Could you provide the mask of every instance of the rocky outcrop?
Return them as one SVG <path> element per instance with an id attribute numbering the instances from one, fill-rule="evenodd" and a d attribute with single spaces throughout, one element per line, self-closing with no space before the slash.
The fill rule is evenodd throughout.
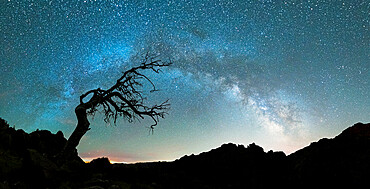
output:
<path id="1" fill-rule="evenodd" d="M 66 172 L 71 171 L 69 167 L 80 167 L 84 164 L 81 158 L 78 157 L 76 152 L 74 159 L 70 162 L 62 167 L 57 164 L 55 157 L 63 148 L 67 140 L 64 137 L 62 132 L 60 131 L 54 134 L 46 130 L 38 130 L 29 134 L 20 129 L 17 130 L 12 127 L 4 120 L 0 118 L 0 178 L 2 182 L 7 183 L 4 187 L 6 186 L 18 188 L 42 188 L 53 182 L 58 183 L 58 176 Z"/>
<path id="2" fill-rule="evenodd" d="M 21 130 L 16 130 L 8 125 L 4 120 L 0 119 L 0 188 L 333 188 L 337 187 L 360 188 L 370 185 L 370 134 L 370 124 L 358 123 L 348 128 L 336 137 L 331 139 L 324 138 L 310 145 L 287 156 L 282 152 L 275 152 L 271 151 L 265 152 L 263 148 L 253 143 L 247 146 L 232 144 L 225 144 L 218 148 L 196 155 L 185 156 L 173 162 L 160 162 L 129 164 L 111 164 L 108 158 L 98 158 L 87 164 L 83 163 L 76 153 L 75 158 L 62 166 L 57 164 L 54 158 L 64 147 L 66 140 L 61 131 L 54 134 L 48 131 L 36 131 L 29 134 Z"/>

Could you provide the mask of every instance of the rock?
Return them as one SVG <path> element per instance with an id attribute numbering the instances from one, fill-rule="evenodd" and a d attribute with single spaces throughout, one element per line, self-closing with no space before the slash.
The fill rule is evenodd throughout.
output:
<path id="1" fill-rule="evenodd" d="M 103 170 L 107 169 L 112 167 L 110 162 L 108 158 L 106 157 L 102 157 L 100 158 L 94 159 L 88 164 L 89 166 L 90 167 L 94 169 Z"/>

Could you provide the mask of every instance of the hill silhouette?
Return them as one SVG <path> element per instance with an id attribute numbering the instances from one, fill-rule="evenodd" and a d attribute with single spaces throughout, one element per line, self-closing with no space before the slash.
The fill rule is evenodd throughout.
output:
<path id="1" fill-rule="evenodd" d="M 370 124 L 357 123 L 353 126 L 348 128 L 335 138 L 331 139 L 325 138 L 313 143 L 306 147 L 288 156 L 289 163 L 290 161 L 292 174 L 291 180 L 297 185 L 307 188 L 317 187 L 317 184 L 320 183 L 320 187 L 341 187 L 358 188 L 370 184 Z"/>
<path id="2" fill-rule="evenodd" d="M 8 125 L 5 120 L 0 118 L 0 188 L 274 188 L 325 188 L 344 187 L 359 188 L 370 185 L 370 124 L 358 123 L 348 128 L 336 137 L 331 139 L 324 138 L 287 156 L 282 152 L 264 151 L 263 148 L 253 143 L 247 146 L 232 144 L 224 144 L 218 148 L 196 155 L 186 155 L 172 162 L 160 162 L 129 164 L 110 164 L 108 158 L 99 158 L 85 164 L 76 153 L 73 160 L 61 166 L 56 162 L 54 158 L 62 148 L 66 141 L 62 132 L 52 133 L 48 131 L 36 131 L 29 134 L 21 130 L 16 130 Z"/>

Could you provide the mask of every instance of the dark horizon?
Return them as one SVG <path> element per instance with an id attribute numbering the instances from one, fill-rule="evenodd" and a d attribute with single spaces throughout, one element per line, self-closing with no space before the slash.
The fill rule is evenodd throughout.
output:
<path id="1" fill-rule="evenodd" d="M 22 129 L 16 130 L 8 125 L 4 120 L 0 119 L 0 181 L 0 188 L 120 188 L 124 189 L 131 188 L 244 188 L 324 188 L 332 187 L 337 188 L 343 187 L 362 188 L 369 185 L 370 164 L 368 160 L 370 155 L 370 123 L 365 124 L 359 123 L 349 127 L 332 139 L 323 138 L 311 144 L 288 156 L 282 152 L 272 151 L 265 152 L 262 147 L 254 143 L 244 146 L 231 143 L 225 144 L 215 149 L 196 155 L 186 155 L 172 162 L 156 162 L 129 164 L 111 164 L 108 158 L 101 157 L 93 160 L 89 163 L 85 163 L 75 154 L 60 162 L 59 155 L 67 141 L 61 132 L 54 134 L 46 130 L 40 130 L 27 134 Z"/>

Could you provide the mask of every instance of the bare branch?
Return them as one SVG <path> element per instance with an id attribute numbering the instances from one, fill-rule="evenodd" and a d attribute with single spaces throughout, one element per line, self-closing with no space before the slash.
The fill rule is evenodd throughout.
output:
<path id="1" fill-rule="evenodd" d="M 103 90 L 99 88 L 88 91 L 80 96 L 80 104 L 75 108 L 75 112 L 78 122 L 76 128 L 69 138 L 62 152 L 57 156 L 61 163 L 64 162 L 75 153 L 75 149 L 79 143 L 82 137 L 89 129 L 90 124 L 86 115 L 94 115 L 97 111 L 102 110 L 105 116 L 104 121 L 108 122 L 113 119 L 115 124 L 118 117 L 122 117 L 131 123 L 134 119 L 143 119 L 146 117 L 150 117 L 154 122 L 150 127 L 152 134 L 154 128 L 158 123 L 160 119 L 166 115 L 170 105 L 167 100 L 158 105 L 157 104 L 150 106 L 146 104 L 146 97 L 140 89 L 143 87 L 143 80 L 149 83 L 153 89 L 150 92 L 158 91 L 152 81 L 144 74 L 140 71 L 148 70 L 157 73 L 161 73 L 161 68 L 169 66 L 172 64 L 171 60 L 165 61 L 160 60 L 157 56 L 146 53 L 141 61 L 139 66 L 133 67 L 123 73 L 113 86 L 106 90 Z M 85 99 L 88 95 L 92 94 L 91 98 L 87 100 Z"/>
<path id="2" fill-rule="evenodd" d="M 139 66 L 134 67 L 122 73 L 123 74 L 112 87 L 107 90 L 103 90 L 99 88 L 91 90 L 80 96 L 80 104 L 86 104 L 86 106 L 89 110 L 88 113 L 93 114 L 96 112 L 98 107 L 101 106 L 105 116 L 104 121 L 109 122 L 109 120 L 113 119 L 115 124 L 118 117 L 122 116 L 129 121 L 139 118 L 142 119 L 146 116 L 150 117 L 154 122 L 150 127 L 152 129 L 158 124 L 159 118 L 163 118 L 169 108 L 168 100 L 158 105 L 149 106 L 145 105 L 146 98 L 141 90 L 139 90 L 143 85 L 142 79 L 148 82 L 152 88 L 151 92 L 158 91 L 153 82 L 145 75 L 140 71 L 146 70 L 150 70 L 156 73 L 160 73 L 161 72 L 160 68 L 169 66 L 172 64 L 171 60 L 165 61 L 158 59 L 158 56 L 153 56 L 146 52 Z M 85 103 L 84 100 L 89 94 L 93 94 L 93 97 Z"/>

